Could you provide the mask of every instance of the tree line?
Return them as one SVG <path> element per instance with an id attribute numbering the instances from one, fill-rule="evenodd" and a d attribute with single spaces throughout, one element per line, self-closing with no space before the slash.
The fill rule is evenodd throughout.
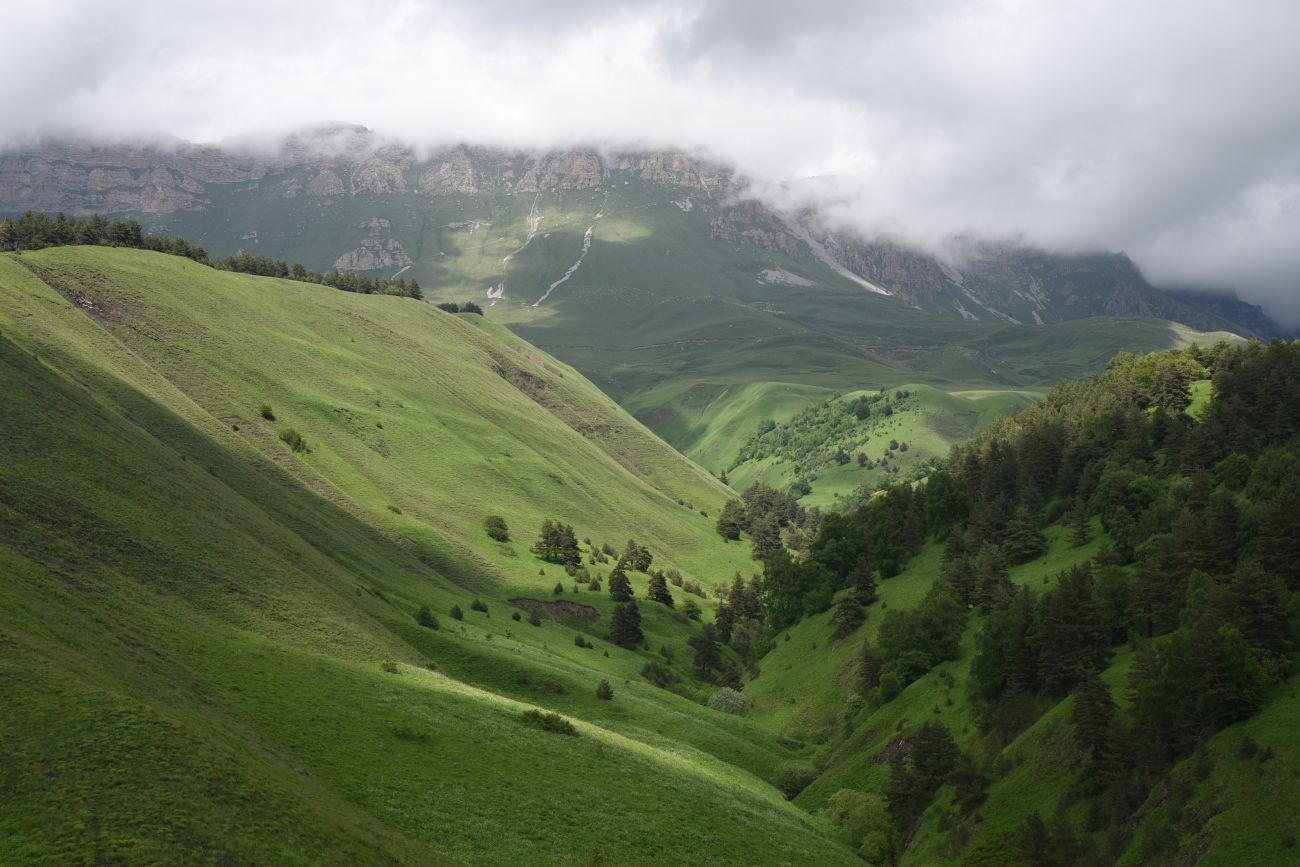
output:
<path id="1" fill-rule="evenodd" d="M 1089 836 L 1033 818 L 1019 832 L 1024 852 L 1071 851 L 1072 863 L 1107 863 L 1123 852 L 1134 825 L 1130 818 L 1169 769 L 1216 732 L 1259 711 L 1276 685 L 1295 671 L 1300 593 L 1300 383 L 1300 343 L 1258 343 L 1117 357 L 1091 380 L 1058 384 L 1040 404 L 994 424 L 971 444 L 954 449 L 946 467 L 915 488 L 889 487 L 853 513 L 827 516 L 803 560 L 780 551 L 769 560 L 763 581 L 764 617 L 770 626 L 786 625 L 826 605 L 825 592 L 863 585 L 863 574 L 887 581 L 928 539 L 943 543 L 940 577 L 922 602 L 910 611 L 888 610 L 874 644 L 862 644 L 858 679 L 870 705 L 884 703 L 940 662 L 958 659 L 958 644 L 973 611 L 980 614 L 969 684 L 979 723 L 994 753 L 1061 700 L 1073 696 L 1070 728 L 1084 795 L 1094 800 L 1089 831 L 1107 831 L 1104 851 L 1088 852 Z M 1101 531 L 1099 551 L 1089 561 L 1058 574 L 1041 592 L 1012 584 L 1008 567 L 1034 559 L 1046 549 L 1045 526 L 1056 524 L 1069 545 L 1086 545 Z M 889 808 L 903 843 L 943 775 L 900 760 L 891 777 Z M 1122 710 L 1101 675 L 1124 644 L 1136 648 Z M 1212 396 L 1198 417 L 1189 414 L 1192 382 L 1210 379 Z M 944 748 L 949 774 L 958 766 L 955 754 Z"/>
<path id="2" fill-rule="evenodd" d="M 97 214 L 84 218 L 70 217 L 60 212 L 53 216 L 28 210 L 16 219 L 0 218 L 0 251 L 40 249 L 57 246 L 105 246 L 141 249 L 184 257 L 216 269 L 325 285 L 344 291 L 366 294 L 381 294 L 423 299 L 423 292 L 416 280 L 376 278 L 335 270 L 323 275 L 307 269 L 300 263 L 289 264 L 283 261 L 242 251 L 231 256 L 212 260 L 203 248 L 178 237 L 145 234 L 139 222 L 129 219 L 109 219 Z"/>

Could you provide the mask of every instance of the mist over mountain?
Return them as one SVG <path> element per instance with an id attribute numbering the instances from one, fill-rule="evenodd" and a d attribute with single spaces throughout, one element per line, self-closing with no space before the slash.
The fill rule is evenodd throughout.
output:
<path id="1" fill-rule="evenodd" d="M 485 4 L 397 3 L 189 4 L 181 17 L 166 4 L 146 1 L 129 19 L 90 2 L 60 2 L 10 11 L 7 27 L 29 35 L 11 48 L 13 68 L 48 70 L 7 94 L 0 141 L 29 140 L 40 132 L 78 130 L 94 136 L 174 135 L 194 142 L 273 135 L 331 118 L 354 120 L 429 149 L 464 141 L 508 149 L 547 150 L 591 142 L 625 142 L 633 149 L 702 148 L 770 187 L 770 201 L 790 182 L 833 223 L 935 253 L 954 237 L 970 236 L 1059 252 L 1126 251 L 1155 284 L 1233 288 L 1291 326 L 1300 321 L 1295 237 L 1300 229 L 1300 120 L 1284 99 L 1283 83 L 1300 78 L 1300 60 L 1289 44 L 1300 14 L 1292 3 L 1268 2 L 1244 11 L 1210 3 L 1099 3 L 1085 7 L 1035 2 L 854 3 L 822 0 L 808 4 L 637 2 L 548 4 L 544 15 L 528 4 L 501 0 Z"/>

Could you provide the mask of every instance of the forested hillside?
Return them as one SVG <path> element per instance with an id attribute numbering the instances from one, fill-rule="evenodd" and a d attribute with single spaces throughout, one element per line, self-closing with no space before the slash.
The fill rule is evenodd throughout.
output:
<path id="1" fill-rule="evenodd" d="M 854 513 L 827 515 L 803 559 L 775 550 L 753 590 L 775 643 L 746 688 L 758 713 L 783 726 L 783 734 L 823 744 L 799 785 L 798 801 L 840 821 L 869 861 L 1055 864 L 1166 863 L 1196 853 L 1207 863 L 1284 863 L 1295 844 L 1295 797 L 1276 788 L 1300 772 L 1300 743 L 1275 725 L 1294 701 L 1300 546 L 1300 345 L 1277 343 L 1116 357 L 1106 372 L 1088 381 L 1062 383 L 1031 409 L 998 421 L 919 485 L 887 486 Z M 730 509 L 739 526 L 757 528 L 765 510 Z M 733 622 L 746 597 L 738 592 L 721 609 L 718 620 Z M 1258 768 L 1258 785 L 1235 785 L 1240 761 Z M 1279 816 L 1280 824 L 1258 825 L 1260 815 Z M 754 640 L 746 627 L 738 651 Z"/>

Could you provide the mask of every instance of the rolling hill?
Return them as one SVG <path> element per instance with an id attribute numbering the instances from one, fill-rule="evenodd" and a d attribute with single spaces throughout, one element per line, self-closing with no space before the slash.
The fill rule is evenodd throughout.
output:
<path id="1" fill-rule="evenodd" d="M 185 861 L 307 863 L 464 863 L 484 857 L 517 863 L 651 860 L 852 862 L 825 823 L 788 804 L 765 780 L 790 751 L 759 724 L 699 705 L 709 688 L 689 674 L 687 638 L 699 627 L 685 615 L 645 599 L 647 576 L 633 573 L 648 649 L 616 647 L 604 638 L 613 603 L 528 552 L 543 517 L 563 519 L 597 546 L 634 537 L 664 566 L 706 585 L 751 565 L 741 546 L 722 544 L 705 515 L 725 491 L 599 394 L 576 372 L 477 317 L 454 316 L 406 299 L 349 295 L 329 288 L 221 273 L 176 257 L 123 249 L 60 248 L 0 257 L 0 357 L 5 433 L 0 450 L 0 632 L 3 693 L 0 860 L 10 863 Z M 540 707 L 575 720 L 576 738 L 527 727 L 521 712 Z M 637 674 L 650 659 L 682 674 L 681 695 L 650 685 Z M 485 514 L 503 515 L 513 538 L 502 544 L 482 530 Z M 421 605 L 434 613 L 440 629 L 416 623 Z M 595 698 L 600 679 L 614 684 L 613 701 Z"/>
<path id="2" fill-rule="evenodd" d="M 830 563 L 878 563 L 866 605 L 859 586 L 800 588 L 773 566 L 758 598 L 774 628 L 736 623 L 713 675 L 696 670 L 701 640 L 738 598 L 734 576 L 759 573 L 747 544 L 726 543 L 715 530 L 716 511 L 733 492 L 653 434 L 575 369 L 491 320 L 410 300 L 219 271 L 177 256 L 97 246 L 0 255 L 0 683 L 6 712 L 0 716 L 0 862 L 847 864 L 1045 863 L 1033 842 L 1119 863 L 1285 863 L 1295 848 L 1296 676 L 1276 657 L 1252 704 L 1161 765 L 1118 797 L 1088 786 L 1073 713 L 1078 695 L 1041 688 L 1009 729 L 994 728 L 974 685 L 1010 594 L 1029 587 L 1039 607 L 1032 642 L 1076 633 L 1048 627 L 1046 602 L 1085 564 L 1111 576 L 1105 610 L 1122 628 L 1098 674 L 1123 711 L 1150 699 L 1125 692 L 1131 673 L 1182 640 L 1183 631 L 1225 599 L 1206 582 L 1155 594 L 1184 554 L 1169 539 L 1198 540 L 1208 509 L 1240 509 L 1244 528 L 1291 520 L 1295 405 L 1288 344 L 1125 359 L 1109 381 L 1065 384 L 1027 413 L 1005 417 L 1029 397 L 1008 389 L 954 392 L 906 379 L 886 391 L 792 387 L 757 378 L 734 395 L 715 384 L 686 391 L 677 421 L 713 412 L 719 426 L 682 424 L 677 435 L 738 475 L 819 469 L 810 497 L 832 499 L 876 471 L 833 456 L 907 437 L 928 449 L 986 431 L 953 461 L 948 511 L 934 482 L 872 498 L 870 511 L 827 519 L 804 565 L 825 583 Z M 992 581 L 1007 593 L 947 602 L 949 623 L 902 629 L 943 598 L 955 555 L 984 559 L 1026 528 L 1007 500 L 1037 502 L 1041 543 Z M 927 794 L 905 835 L 883 811 L 896 771 L 937 722 L 975 763 Z M 643 639 L 611 641 L 618 609 L 604 585 L 630 536 L 671 576 L 672 607 L 650 600 L 651 573 L 630 571 Z M 1224 588 L 1244 581 L 1237 555 L 1276 557 L 1292 536 L 1239 533 L 1215 573 Z M 582 559 L 571 571 L 530 550 L 545 518 L 572 524 Z M 990 337 L 1025 361 L 1046 356 L 1052 325 Z M 1093 362 L 1110 338 L 1086 319 L 1063 367 Z M 913 517 L 882 537 L 871 535 L 871 518 L 901 502 Z M 1151 319 L 1132 321 L 1172 344 L 1195 336 Z M 1206 441 L 1191 418 L 1165 412 L 1176 408 L 1234 433 Z M 895 668 L 868 684 L 867 647 Z M 799 613 L 777 621 L 775 600 L 793 592 Z M 1151 629 L 1143 605 L 1166 611 L 1166 631 Z M 880 558 L 902 543 L 916 548 L 892 567 Z M 487 534 L 489 515 L 508 524 L 508 540 Z M 843 629 L 840 610 L 856 608 L 862 619 Z M 718 689 L 730 672 L 742 696 Z"/>

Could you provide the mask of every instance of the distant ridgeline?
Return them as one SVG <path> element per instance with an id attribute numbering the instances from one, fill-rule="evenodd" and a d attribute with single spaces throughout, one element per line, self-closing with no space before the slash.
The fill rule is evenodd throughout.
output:
<path id="1" fill-rule="evenodd" d="M 107 219 L 97 214 L 85 218 L 69 217 L 60 212 L 55 216 L 27 211 L 16 220 L 0 219 L 0 250 L 34 250 L 58 246 L 109 246 L 142 249 L 185 257 L 217 269 L 326 285 L 345 291 L 366 294 L 380 294 L 423 299 L 423 292 L 415 280 L 373 278 L 335 270 L 323 275 L 307 269 L 300 263 L 289 264 L 283 261 L 242 252 L 212 261 L 203 248 L 178 237 L 145 234 L 137 220 Z"/>
<path id="2" fill-rule="evenodd" d="M 962 822 L 970 819 L 999 773 L 991 758 L 1055 704 L 1074 695 L 1071 727 L 1085 796 L 1094 802 L 1091 832 L 1108 829 L 1110 853 L 1124 852 L 1136 825 L 1132 817 L 1173 765 L 1226 725 L 1252 716 L 1282 691 L 1274 688 L 1295 671 L 1300 552 L 1300 343 L 1272 342 L 1115 357 L 1106 371 L 1086 381 L 1062 382 L 1036 406 L 997 421 L 921 484 L 889 486 L 853 512 L 827 514 L 799 560 L 768 540 L 774 521 L 788 540 L 805 535 L 792 510 L 732 502 L 718 530 L 733 539 L 752 525 L 766 558 L 758 609 L 768 630 L 779 631 L 833 606 L 839 636 L 850 636 L 862 622 L 879 582 L 898 574 L 927 542 L 944 544 L 939 577 L 918 607 L 886 611 L 875 642 L 863 641 L 855 676 L 864 701 L 856 725 L 939 664 L 955 660 L 968 622 L 976 627 L 969 699 L 989 756 L 963 756 L 942 722 L 927 722 L 909 752 L 895 750 L 885 794 L 897 846 L 904 847 L 939 787 L 953 783 Z M 1036 559 L 1049 547 L 1043 529 L 1054 524 L 1067 544 L 1101 543 L 1096 556 L 1036 590 L 1012 583 L 1007 568 Z M 1100 675 L 1125 643 L 1137 648 L 1128 681 L 1126 716 Z M 1020 829 L 1020 846 L 1069 846 L 1070 825 L 1051 831 L 1040 821 Z M 743 585 L 717 618 L 730 626 L 743 616 L 727 608 L 748 603 Z"/>

